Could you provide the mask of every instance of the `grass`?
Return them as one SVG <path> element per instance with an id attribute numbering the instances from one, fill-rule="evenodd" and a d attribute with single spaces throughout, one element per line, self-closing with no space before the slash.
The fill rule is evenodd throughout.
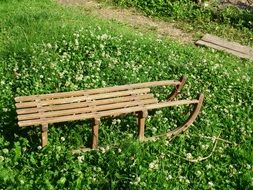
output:
<path id="1" fill-rule="evenodd" d="M 146 1 L 142 0 L 138 1 L 134 0 L 99 0 L 102 2 L 106 2 L 117 6 L 128 7 L 133 7 L 141 11 L 146 15 L 160 18 L 169 22 L 174 22 L 176 26 L 186 32 L 189 32 L 194 34 L 196 38 L 198 38 L 205 33 L 209 33 L 223 37 L 233 41 L 237 41 L 241 43 L 249 46 L 253 46 L 252 40 L 253 32 L 252 33 L 253 25 L 252 21 L 253 19 L 252 9 L 241 9 L 237 7 L 233 6 L 223 6 L 219 4 L 214 1 L 205 1 L 206 6 L 198 4 L 191 0 L 170 1 L 150 0 Z"/>
<path id="2" fill-rule="evenodd" d="M 65 8 L 50 1 L 26 0 L 0 1 L 0 48 L 0 135 L 0 189 L 29 189 L 33 188 L 48 189 L 168 189 L 253 189 L 252 168 L 253 164 L 252 143 L 253 113 L 252 106 L 253 94 L 252 75 L 253 69 L 252 62 L 234 57 L 224 53 L 204 48 L 198 48 L 192 45 L 184 45 L 162 38 L 158 39 L 151 33 L 143 34 L 117 23 L 99 20 L 76 8 Z M 139 82 L 179 78 L 182 75 L 187 75 L 189 79 L 185 88 L 182 92 L 181 98 L 194 98 L 200 92 L 205 93 L 205 102 L 200 116 L 190 130 L 169 142 L 165 139 L 147 143 L 140 143 L 136 140 L 136 118 L 132 115 L 124 116 L 113 119 L 103 119 L 100 131 L 100 143 L 103 148 L 98 151 L 94 151 L 73 156 L 71 150 L 89 142 L 90 134 L 90 121 L 80 121 L 57 124 L 49 128 L 49 145 L 42 150 L 39 146 L 39 128 L 18 129 L 14 104 L 14 96 L 93 88 Z M 146 136 L 161 133 L 173 128 L 185 120 L 186 107 L 170 108 L 151 112 L 147 122 Z M 208 156 L 214 147 L 213 140 L 202 136 L 214 137 L 219 135 L 230 142 L 218 141 L 217 146 L 210 158 L 202 162 L 192 163 L 181 158 L 195 158 Z M 170 89 L 153 89 L 158 98 L 164 98 Z"/>

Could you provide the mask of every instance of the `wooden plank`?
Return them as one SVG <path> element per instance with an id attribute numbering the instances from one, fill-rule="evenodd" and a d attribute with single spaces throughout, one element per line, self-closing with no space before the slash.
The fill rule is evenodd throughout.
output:
<path id="1" fill-rule="evenodd" d="M 165 107 L 175 106 L 182 105 L 195 104 L 199 102 L 199 100 L 177 100 L 179 101 L 167 102 L 163 102 L 156 104 L 147 105 L 143 106 L 138 106 L 129 108 L 113 109 L 115 110 L 104 111 L 97 113 L 93 113 L 81 114 L 69 116 L 64 116 L 46 119 L 47 123 L 54 123 L 70 121 L 81 120 L 92 118 L 99 118 L 103 117 L 116 115 L 120 114 L 131 113 L 140 111 L 145 110 L 155 109 Z M 39 125 L 43 122 L 45 122 L 44 120 L 36 119 L 35 120 L 21 121 L 18 122 L 19 126 L 21 127 L 35 125 Z"/>
<path id="2" fill-rule="evenodd" d="M 126 96 L 133 94 L 139 94 L 151 92 L 149 88 L 142 88 L 144 89 L 139 89 L 115 92 L 107 93 L 104 94 L 86 95 L 75 97 L 62 98 L 49 100 L 41 100 L 40 103 L 41 106 L 46 106 L 50 105 L 63 104 L 73 103 L 90 100 L 103 99 L 115 97 Z M 34 100 L 33 102 L 17 103 L 16 104 L 16 108 L 32 108 L 37 106 L 37 104 Z"/>
<path id="3" fill-rule="evenodd" d="M 202 45 L 213 48 L 219 50 L 225 51 L 234 55 L 238 57 L 248 59 L 252 59 L 253 61 L 253 58 L 252 57 L 245 54 L 243 54 L 239 52 L 234 51 L 229 49 L 226 49 L 217 45 L 207 42 L 199 40 L 198 42 L 197 40 L 197 44 L 200 45 Z"/>
<path id="4" fill-rule="evenodd" d="M 76 114 L 89 113 L 94 112 L 98 112 L 106 110 L 110 110 L 114 109 L 130 107 L 137 106 L 140 104 L 146 105 L 147 104 L 153 104 L 158 102 L 158 100 L 154 98 L 150 99 L 146 99 L 137 101 L 126 102 L 111 104 L 97 106 L 93 108 L 93 109 L 89 107 L 81 108 L 77 108 L 64 110 L 58 111 L 49 112 L 30 114 L 22 115 L 18 115 L 18 119 L 19 121 L 37 119 L 43 118 L 45 119 L 54 117 L 65 116 Z"/>
<path id="5" fill-rule="evenodd" d="M 202 39 L 197 41 L 196 44 L 198 45 L 202 45 L 213 48 L 219 50 L 225 51 L 232 54 L 242 58 L 250 59 L 253 60 L 253 48 L 247 47 L 248 46 L 243 46 L 240 44 L 235 42 L 231 42 L 223 39 L 216 36 L 210 35 L 211 34 L 206 34 Z"/>
<path id="6" fill-rule="evenodd" d="M 47 99 L 56 98 L 70 97 L 77 96 L 82 96 L 83 94 L 87 94 L 91 95 L 96 94 L 106 93 L 124 90 L 135 89 L 151 87 L 156 86 L 162 86 L 171 85 L 175 86 L 180 84 L 182 82 L 175 80 L 165 80 L 163 81 L 158 81 L 141 83 L 124 85 L 118 86 L 108 87 L 104 88 L 92 89 L 83 90 L 71 92 L 66 92 L 54 93 L 39 95 L 24 96 L 16 97 L 15 100 L 17 102 L 22 102 L 33 101 L 37 99 L 43 100 Z"/>
<path id="7" fill-rule="evenodd" d="M 249 54 L 253 55 L 253 53 L 252 48 L 245 46 L 244 46 L 240 44 L 235 42 L 231 42 L 224 39 L 220 38 L 219 37 L 208 34 L 207 34 L 203 36 L 202 41 L 204 41 L 212 43 L 228 49 L 230 49 L 234 51 L 240 52 L 245 54 Z"/>
<path id="8" fill-rule="evenodd" d="M 39 109 L 37 107 L 35 108 L 25 108 L 17 109 L 17 114 L 20 115 L 36 113 L 38 113 L 40 110 L 45 112 L 52 111 L 64 110 L 68 109 L 81 108 L 87 107 L 89 106 L 86 101 L 81 101 L 83 102 L 65 104 L 59 105 L 55 105 L 45 106 Z M 108 99 L 96 100 L 96 104 L 97 106 L 101 105 L 105 105 L 123 102 L 127 102 L 135 100 L 136 97 L 129 95 L 130 96 L 112 98 Z M 141 100 L 147 99 L 154 98 L 154 95 L 152 94 L 138 94 L 138 98 Z"/>

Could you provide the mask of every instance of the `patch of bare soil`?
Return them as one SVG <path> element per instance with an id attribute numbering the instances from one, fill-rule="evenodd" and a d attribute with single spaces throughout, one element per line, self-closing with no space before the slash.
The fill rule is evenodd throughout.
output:
<path id="1" fill-rule="evenodd" d="M 180 42 L 187 43 L 193 42 L 194 38 L 193 39 L 193 34 L 187 33 L 184 32 L 179 29 L 178 29 L 171 23 L 166 22 L 151 18 L 144 16 L 139 13 L 138 13 L 132 9 L 124 9 L 112 7 L 104 6 L 94 0 L 58 0 L 59 3 L 66 5 L 80 6 L 86 10 L 90 11 L 91 13 L 96 15 L 104 19 L 114 20 L 119 22 L 124 23 L 136 28 L 147 30 L 152 30 L 156 31 L 158 35 L 162 35 L 165 36 L 170 37 Z"/>
<path id="2" fill-rule="evenodd" d="M 236 6 L 240 8 L 243 8 L 251 10 L 253 9 L 253 0 L 220 0 L 220 3 L 223 4 L 228 4 Z"/>

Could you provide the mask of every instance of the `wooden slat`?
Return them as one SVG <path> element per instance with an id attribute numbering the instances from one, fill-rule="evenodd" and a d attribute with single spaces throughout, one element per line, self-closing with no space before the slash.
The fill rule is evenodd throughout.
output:
<path id="1" fill-rule="evenodd" d="M 146 99 L 138 101 L 124 102 L 120 103 L 103 105 L 97 106 L 95 108 L 91 109 L 90 107 L 73 109 L 63 110 L 60 111 L 46 112 L 42 114 L 41 113 L 22 115 L 18 115 L 18 119 L 19 121 L 26 120 L 38 119 L 42 117 L 43 118 L 45 119 L 54 117 L 65 116 L 69 115 L 87 113 L 94 112 L 98 112 L 106 110 L 110 110 L 114 109 L 130 107 L 136 106 L 142 104 L 146 105 L 147 104 L 153 104 L 158 102 L 158 100 L 154 98 L 150 99 Z"/>
<path id="2" fill-rule="evenodd" d="M 69 121 L 82 120 L 92 118 L 99 118 L 107 116 L 122 114 L 127 113 L 131 113 L 141 111 L 145 109 L 154 109 L 163 107 L 167 107 L 181 105 L 191 104 L 195 104 L 199 102 L 199 100 L 177 100 L 179 101 L 168 102 L 164 102 L 156 104 L 147 105 L 143 106 L 138 106 L 129 108 L 113 109 L 115 110 L 104 111 L 97 113 L 93 113 L 74 115 L 68 116 L 58 117 L 47 119 L 47 122 L 50 123 L 56 123 L 65 121 Z M 19 121 L 18 123 L 20 127 L 26 126 L 37 125 L 41 124 L 41 120 L 39 119 L 35 119 L 37 120 Z"/>
<path id="3" fill-rule="evenodd" d="M 86 95 L 81 96 L 77 97 L 64 98 L 49 100 L 41 100 L 40 103 L 41 106 L 45 106 L 59 104 L 63 104 L 79 102 L 87 100 L 105 99 L 108 98 L 122 96 L 127 96 L 133 94 L 138 94 L 151 92 L 149 88 L 142 88 L 144 89 L 139 89 L 123 91 L 107 93 L 104 94 Z M 25 103 L 16 103 L 16 108 L 32 108 L 37 106 L 37 103 L 35 102 L 27 102 Z"/>
<path id="4" fill-rule="evenodd" d="M 195 104 L 199 102 L 199 100 L 177 100 L 179 101 L 165 102 L 161 102 L 157 104 L 152 104 L 144 106 L 147 107 L 145 108 L 149 110 L 152 109 L 156 109 L 166 107 L 168 107 L 182 105 Z"/>
<path id="5" fill-rule="evenodd" d="M 88 106 L 88 105 L 86 101 L 81 101 L 83 102 L 65 104 L 59 105 L 53 105 L 47 106 L 40 108 L 41 110 L 45 112 L 50 111 L 67 110 L 65 109 L 83 108 Z M 129 96 L 113 98 L 108 99 L 96 100 L 96 104 L 97 106 L 102 105 L 117 103 L 124 102 L 132 101 L 136 98 L 133 96 L 129 95 Z M 36 113 L 38 113 L 38 108 L 24 108 L 22 109 L 17 109 L 17 114 L 20 115 Z M 153 98 L 155 96 L 152 94 L 139 94 L 138 97 L 140 100 Z"/>
<path id="6" fill-rule="evenodd" d="M 171 85 L 175 86 L 180 84 L 180 81 L 174 80 L 165 80 L 163 81 L 158 81 L 142 83 L 133 84 L 118 86 L 108 87 L 104 88 L 92 89 L 78 91 L 70 92 L 64 92 L 47 94 L 39 95 L 24 96 L 16 97 L 15 100 L 16 102 L 20 102 L 33 101 L 36 99 L 44 100 L 47 99 L 56 98 L 60 98 L 76 96 L 80 96 L 84 94 L 89 94 L 89 95 L 105 93 L 119 91 L 123 90 L 134 89 L 145 88 L 155 86 L 162 86 Z"/>
<path id="7" fill-rule="evenodd" d="M 253 60 L 253 48 L 248 47 L 246 46 L 242 46 L 241 44 L 233 42 L 230 42 L 221 38 L 212 35 L 206 34 L 202 39 L 197 41 L 196 44 L 198 45 L 202 45 L 206 46 L 219 50 L 225 51 L 232 54 L 242 58 L 245 58 Z"/>

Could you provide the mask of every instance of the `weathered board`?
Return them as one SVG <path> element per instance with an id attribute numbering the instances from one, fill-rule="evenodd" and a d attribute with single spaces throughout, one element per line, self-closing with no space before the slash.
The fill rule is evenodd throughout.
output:
<path id="1" fill-rule="evenodd" d="M 218 50 L 222 50 L 224 51 L 232 54 L 239 57 L 253 60 L 253 48 L 247 47 L 235 42 L 231 42 L 221 38 L 209 34 L 205 34 L 201 39 L 196 42 L 197 45 L 201 45 L 213 48 Z"/>

